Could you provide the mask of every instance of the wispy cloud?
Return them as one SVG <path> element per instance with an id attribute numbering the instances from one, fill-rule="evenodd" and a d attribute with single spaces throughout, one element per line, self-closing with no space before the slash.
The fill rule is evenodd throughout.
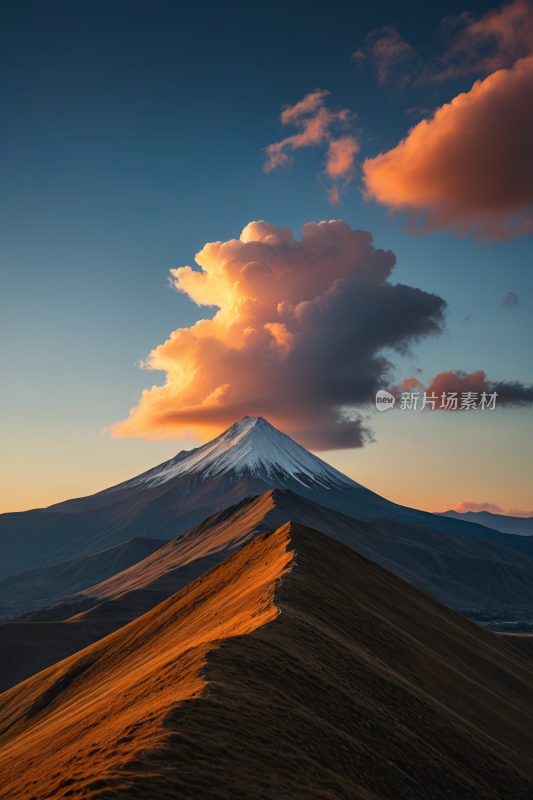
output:
<path id="1" fill-rule="evenodd" d="M 288 153 L 299 148 L 315 146 L 326 148 L 324 171 L 318 174 L 328 192 L 331 205 L 341 205 L 340 193 L 353 178 L 355 174 L 355 157 L 360 149 L 357 137 L 350 133 L 337 134 L 333 132 L 352 127 L 356 115 L 344 107 L 333 111 L 324 105 L 325 98 L 330 94 L 327 90 L 317 89 L 292 106 L 288 105 L 282 112 L 280 118 L 282 125 L 292 125 L 299 129 L 298 132 L 266 147 L 267 159 L 263 169 L 267 173 L 278 167 L 283 167 L 291 164 L 293 159 Z"/>
<path id="2" fill-rule="evenodd" d="M 391 84 L 404 88 L 411 85 L 435 84 L 472 75 L 484 77 L 500 69 L 508 69 L 519 59 L 533 54 L 533 3 L 529 0 L 514 0 L 501 8 L 490 10 L 477 19 L 469 12 L 464 12 L 456 16 L 450 15 L 442 20 L 437 38 L 443 45 L 442 55 L 424 61 L 394 27 L 388 26 L 369 32 L 350 58 L 361 67 L 368 62 L 374 67 L 379 85 Z"/>
<path id="3" fill-rule="evenodd" d="M 497 70 L 510 68 L 517 60 L 533 54 L 533 4 L 525 0 L 516 0 L 498 9 L 492 9 L 476 20 L 470 13 L 465 12 L 456 17 L 450 16 L 443 20 L 441 31 L 450 43 L 443 56 L 436 61 L 427 65 L 420 78 L 420 82 L 440 82 L 473 74 L 487 75 Z"/>
<path id="4" fill-rule="evenodd" d="M 360 46 L 351 56 L 351 60 L 361 66 L 365 62 L 369 62 L 375 69 L 378 82 L 382 85 L 389 83 L 404 85 L 410 81 L 411 76 L 408 64 L 416 55 L 412 47 L 404 41 L 396 29 L 391 26 L 386 26 L 368 33 Z"/>

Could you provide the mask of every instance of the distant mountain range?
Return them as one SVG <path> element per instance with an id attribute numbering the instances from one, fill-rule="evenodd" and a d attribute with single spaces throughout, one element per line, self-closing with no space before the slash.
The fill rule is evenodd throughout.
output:
<path id="1" fill-rule="evenodd" d="M 136 538 L 83 558 L 43 567 L 35 567 L 0 578 L 0 622 L 25 613 L 32 609 L 53 606 L 64 599 L 65 595 L 80 592 L 125 570 L 144 559 L 165 544 L 164 540 Z"/>
<path id="2" fill-rule="evenodd" d="M 529 536 L 533 535 L 533 517 L 518 517 L 500 514 L 494 514 L 486 511 L 480 512 L 457 512 L 452 510 L 441 513 L 441 516 L 446 516 L 451 518 L 474 523 L 505 533 L 518 535 Z"/>
<path id="3" fill-rule="evenodd" d="M 159 547 L 144 558 L 98 583 L 74 592 L 69 579 L 71 569 L 92 559 L 78 561 L 55 574 L 56 602 L 54 606 L 24 614 L 23 621 L 78 621 L 118 619 L 125 624 L 160 603 L 261 533 L 291 521 L 311 525 L 383 566 L 453 608 L 502 609 L 506 606 L 528 607 L 533 617 L 533 541 L 527 542 L 532 548 L 530 557 L 516 550 L 475 536 L 455 536 L 425 527 L 387 518 L 374 522 L 363 522 L 317 504 L 289 490 L 274 490 L 246 499 L 212 515 L 181 536 Z M 37 572 L 35 568 L 0 581 L 0 603 L 4 599 L 5 585 L 9 586 L 11 603 L 15 603 L 14 589 L 17 581 L 24 593 L 17 604 L 26 602 L 28 610 L 35 607 L 35 588 L 29 600 L 27 584 L 33 582 Z M 63 599 L 57 595 L 57 580 L 64 575 Z M 59 569 L 48 566 L 43 573 Z M 44 596 L 40 606 L 47 604 Z"/>
<path id="4" fill-rule="evenodd" d="M 443 515 L 436 515 L 394 504 L 358 484 L 306 450 L 261 418 L 246 417 L 211 442 L 199 448 L 182 452 L 169 461 L 119 485 L 85 498 L 74 499 L 42 509 L 0 515 L 0 576 L 35 567 L 42 567 L 79 559 L 113 547 L 133 538 L 174 539 L 213 513 L 236 504 L 246 497 L 262 494 L 274 488 L 291 491 L 315 503 L 361 521 L 375 521 L 385 517 L 416 525 L 420 525 L 455 536 L 477 536 L 533 557 L 532 543 L 521 536 L 510 536 L 480 525 Z"/>

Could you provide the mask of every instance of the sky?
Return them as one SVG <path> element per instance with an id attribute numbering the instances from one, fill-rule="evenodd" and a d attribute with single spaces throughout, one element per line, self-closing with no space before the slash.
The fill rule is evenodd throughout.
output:
<path id="1" fill-rule="evenodd" d="M 319 3 L 208 4 L 197 8 L 164 1 L 16 2 L 2 4 L 0 35 L 3 108 L 0 198 L 1 338 L 3 377 L 0 468 L 2 512 L 28 510 L 108 488 L 209 439 L 246 414 L 261 415 L 358 482 L 397 503 L 435 512 L 455 507 L 532 514 L 533 193 L 532 141 L 533 10 L 526 0 L 505 4 L 451 2 L 356 5 L 341 1 L 329 10 Z M 402 391 L 498 393 L 496 408 L 453 411 L 399 408 Z M 379 414 L 373 400 L 377 389 L 390 390 L 398 399 L 393 409 Z"/>

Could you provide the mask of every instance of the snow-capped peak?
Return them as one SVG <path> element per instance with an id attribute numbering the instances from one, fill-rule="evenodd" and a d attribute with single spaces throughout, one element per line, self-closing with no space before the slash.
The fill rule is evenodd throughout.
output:
<path id="1" fill-rule="evenodd" d="M 201 480 L 209 480 L 228 473 L 239 477 L 247 471 L 254 477 L 272 479 L 284 476 L 306 485 L 318 485 L 328 488 L 339 485 L 363 488 L 279 431 L 263 418 L 246 416 L 212 441 L 191 451 L 183 451 L 173 459 L 135 479 L 137 485 L 157 486 L 179 476 L 201 473 Z"/>

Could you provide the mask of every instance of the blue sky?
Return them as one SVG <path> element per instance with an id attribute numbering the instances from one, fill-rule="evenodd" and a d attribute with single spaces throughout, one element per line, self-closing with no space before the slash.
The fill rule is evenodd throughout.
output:
<path id="1" fill-rule="evenodd" d="M 134 366 L 172 332 L 212 313 L 167 286 L 169 269 L 189 265 L 206 242 L 237 238 L 247 222 L 262 219 L 297 233 L 305 222 L 339 218 L 374 235 L 375 246 L 393 250 L 399 260 L 392 279 L 440 295 L 449 303 L 446 334 L 417 346 L 415 363 L 428 378 L 447 369 L 485 370 L 492 379 L 532 382 L 531 358 L 533 289 L 531 236 L 490 245 L 439 233 L 416 237 L 406 233 L 399 218 L 388 218 L 383 207 L 363 202 L 356 180 L 348 187 L 341 206 L 332 208 L 317 177 L 324 155 L 320 149 L 297 150 L 293 167 L 264 174 L 264 148 L 282 136 L 279 112 L 317 87 L 329 89 L 331 106 L 341 105 L 356 113 L 363 157 L 395 146 L 414 121 L 405 111 L 415 106 L 435 108 L 471 86 L 473 78 L 406 90 L 378 85 L 371 68 L 360 69 L 349 59 L 369 31 L 391 24 L 419 52 L 431 55 L 443 46 L 436 33 L 443 17 L 466 10 L 462 3 L 435 3 L 421 11 L 419 3 L 384 3 L 366 8 L 343 2 L 328 10 L 320 4 L 274 3 L 263 9 L 242 3 L 187 8 L 172 2 L 12 2 L 4 4 L 0 47 L 3 75 L 1 173 L 2 358 L 5 387 L 2 398 L 4 510 L 21 510 L 96 491 L 150 467 L 194 443 L 111 440 L 101 429 L 126 417 L 143 389 L 164 381 L 164 373 L 148 373 Z M 372 417 L 378 443 L 361 450 L 326 453 L 325 458 L 364 484 L 398 502 L 440 511 L 440 505 L 467 499 L 497 503 L 503 507 L 533 507 L 529 493 L 531 410 L 504 410 L 474 423 L 442 418 L 401 423 Z M 422 486 L 397 475 L 400 463 L 418 475 L 422 458 L 432 462 L 433 485 L 425 475 Z M 488 472 L 483 480 L 462 468 L 457 478 L 449 475 L 460 451 Z M 502 297 L 516 291 L 520 304 L 502 308 Z M 492 6 L 477 2 L 468 7 L 477 16 Z"/>

